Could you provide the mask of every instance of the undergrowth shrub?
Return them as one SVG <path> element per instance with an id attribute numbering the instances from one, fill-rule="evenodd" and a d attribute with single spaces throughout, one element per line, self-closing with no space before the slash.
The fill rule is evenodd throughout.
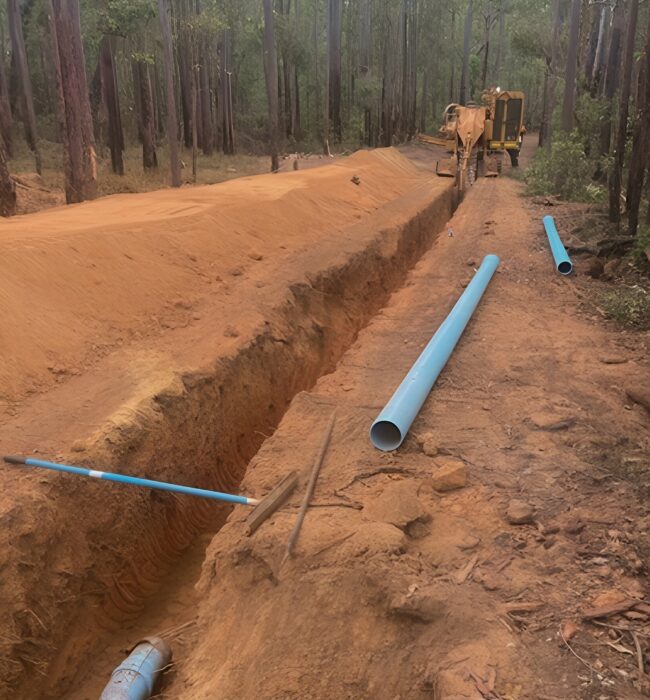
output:
<path id="1" fill-rule="evenodd" d="M 535 155 L 531 164 L 528 168 L 525 176 L 528 192 L 534 195 L 555 195 L 569 201 L 597 202 L 604 199 L 605 192 L 602 187 L 592 182 L 591 176 L 593 167 L 585 153 L 583 142 L 576 132 L 569 134 L 558 133 L 554 138 L 550 149 L 539 149 Z"/>
<path id="2" fill-rule="evenodd" d="M 632 257 L 635 262 L 640 264 L 643 266 L 648 266 L 650 262 L 646 253 L 646 250 L 650 249 L 650 225 L 640 225 L 638 228 L 636 239 L 632 253 Z"/>
<path id="3" fill-rule="evenodd" d="M 607 316 L 626 326 L 644 330 L 650 329 L 650 293 L 641 287 L 636 285 L 631 287 L 620 287 L 612 291 L 603 294 L 600 301 Z"/>

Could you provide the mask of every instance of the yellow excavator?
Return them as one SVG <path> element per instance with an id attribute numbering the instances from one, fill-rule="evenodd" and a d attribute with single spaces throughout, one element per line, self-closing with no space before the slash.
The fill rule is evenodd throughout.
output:
<path id="1" fill-rule="evenodd" d="M 436 164 L 437 175 L 456 178 L 458 187 L 462 190 L 467 182 L 472 184 L 480 172 L 487 177 L 495 177 L 501 172 L 502 158 L 505 151 L 509 154 L 512 165 L 516 168 L 525 129 L 523 122 L 524 108 L 524 93 L 514 91 L 502 91 L 499 87 L 483 92 L 481 104 L 469 103 L 464 106 L 454 103 L 447 106 L 443 114 L 443 122 L 438 137 L 419 135 L 420 140 L 426 143 L 445 147 L 451 155 L 447 160 Z"/>

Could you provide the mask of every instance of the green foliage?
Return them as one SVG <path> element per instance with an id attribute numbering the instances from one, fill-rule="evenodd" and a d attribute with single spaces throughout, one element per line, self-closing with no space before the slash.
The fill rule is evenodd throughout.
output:
<path id="1" fill-rule="evenodd" d="M 155 0 L 108 0 L 103 8 L 99 10 L 99 28 L 102 33 L 123 36 L 129 36 L 149 20 L 155 17 L 156 9 Z"/>
<path id="2" fill-rule="evenodd" d="M 650 329 L 650 293 L 641 287 L 636 285 L 632 287 L 621 287 L 602 295 L 600 302 L 607 316 L 615 320 L 622 325 L 642 330 Z"/>
<path id="3" fill-rule="evenodd" d="M 591 202 L 604 200 L 605 191 L 591 181 L 592 166 L 586 155 L 581 136 L 576 132 L 567 135 L 560 132 L 555 136 L 550 150 L 539 149 L 526 173 L 525 179 L 530 194 L 556 195 L 566 200 Z"/>
<path id="4" fill-rule="evenodd" d="M 638 228 L 635 244 L 632 253 L 632 257 L 635 262 L 645 266 L 649 264 L 649 261 L 646 252 L 646 250 L 650 249 L 650 225 L 640 225 Z"/>

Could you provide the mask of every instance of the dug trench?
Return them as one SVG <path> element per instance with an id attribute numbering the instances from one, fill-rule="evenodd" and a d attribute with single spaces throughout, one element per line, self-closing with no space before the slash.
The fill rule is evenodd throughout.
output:
<path id="1" fill-rule="evenodd" d="M 62 460 L 236 493 L 248 464 L 265 438 L 272 434 L 294 396 L 331 371 L 365 325 L 400 285 L 451 215 L 453 195 L 448 182 L 427 178 L 411 192 L 380 207 L 368 218 L 311 252 L 310 263 L 279 296 L 282 302 L 266 307 L 263 321 L 222 352 L 218 342 L 212 344 L 212 354 L 202 354 L 203 363 L 153 383 L 155 391 L 142 391 L 128 411 L 84 434 L 77 431 L 73 452 L 66 440 L 75 434 L 69 427 L 43 441 Z M 93 483 L 44 473 L 4 474 L 16 497 L 0 514 L 6 541 L 0 573 L 3 610 L 0 663 L 0 696 L 16 698 L 95 697 L 105 678 L 97 677 L 98 664 L 88 664 L 87 658 L 137 642 L 133 636 L 158 630 L 140 630 L 166 581 L 187 563 L 188 548 L 197 561 L 208 538 L 221 527 L 230 510 L 196 499 Z M 3 451 L 23 451 L 37 433 L 18 418 L 2 426 Z M 61 390 L 98 392 L 99 402 L 104 396 L 82 375 Z M 214 330 L 198 324 L 195 334 Z M 233 308 L 231 321 L 236 324 L 239 309 Z M 108 667 L 120 658 L 104 659 Z M 26 479 L 39 488 L 26 488 Z"/>
<path id="2" fill-rule="evenodd" d="M 192 644 L 182 646 L 179 673 L 164 686 L 163 696 L 187 700 L 252 698 L 318 700 L 639 700 L 648 694 L 648 507 L 633 481 L 622 478 L 614 452 L 642 470 L 650 445 L 650 425 L 645 407 L 629 403 L 624 386 L 648 383 L 647 337 L 623 334 L 589 310 L 590 278 L 580 274 L 563 280 L 554 269 L 540 220 L 544 211 L 523 199 L 521 184 L 507 178 L 477 181 L 449 223 L 452 236 L 439 236 L 386 306 L 366 326 L 332 372 L 321 377 L 311 390 L 298 394 L 276 430 L 251 461 L 242 485 L 248 493 L 261 494 L 292 468 L 307 476 L 333 411 L 337 421 L 294 556 L 282 564 L 302 492 L 251 537 L 245 535 L 245 510 L 238 505 L 208 548 L 199 585 L 198 620 Z M 388 455 L 370 445 L 368 427 L 472 276 L 474 269 L 487 253 L 497 253 L 503 262 L 402 448 Z"/>

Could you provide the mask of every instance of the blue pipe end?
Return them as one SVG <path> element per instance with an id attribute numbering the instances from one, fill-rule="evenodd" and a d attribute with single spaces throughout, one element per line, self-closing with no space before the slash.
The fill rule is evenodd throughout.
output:
<path id="1" fill-rule="evenodd" d="M 110 680 L 103 691 L 100 700 L 148 700 L 154 692 L 162 672 L 171 660 L 172 654 L 170 646 L 163 639 L 153 637 L 139 642 L 128 657 L 114 670 Z"/>
<path id="2" fill-rule="evenodd" d="M 393 422 L 388 420 L 377 420 L 371 427 L 370 437 L 373 444 L 377 449 L 387 452 L 397 449 L 404 440 L 404 436 L 397 425 Z"/>
<path id="3" fill-rule="evenodd" d="M 561 240 L 553 216 L 547 215 L 543 217 L 543 223 L 557 270 L 561 275 L 570 275 L 573 271 L 573 265 Z"/>

